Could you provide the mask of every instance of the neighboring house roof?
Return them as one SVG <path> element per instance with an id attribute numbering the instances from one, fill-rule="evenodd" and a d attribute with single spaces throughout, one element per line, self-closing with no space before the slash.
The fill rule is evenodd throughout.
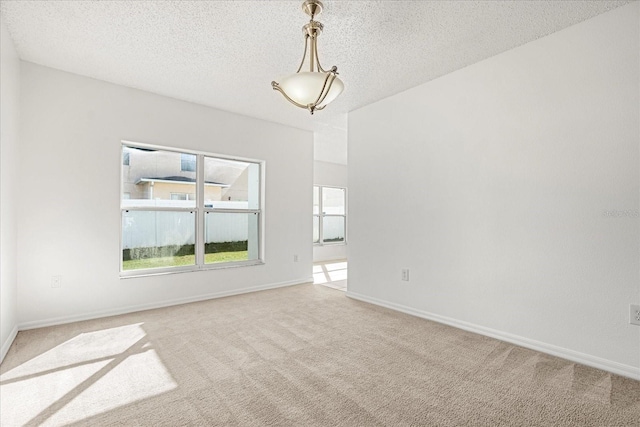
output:
<path id="1" fill-rule="evenodd" d="M 141 183 L 148 182 L 155 182 L 176 183 L 195 184 L 196 180 L 194 178 L 179 176 L 169 176 L 167 177 L 155 177 L 141 178 L 136 181 L 136 185 Z M 231 185 L 210 181 L 205 181 L 205 185 L 224 187 L 228 187 Z"/>

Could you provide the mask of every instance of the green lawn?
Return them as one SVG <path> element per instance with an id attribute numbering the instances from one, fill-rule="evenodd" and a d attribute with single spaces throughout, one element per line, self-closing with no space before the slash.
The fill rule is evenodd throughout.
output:
<path id="1" fill-rule="evenodd" d="M 123 270 L 133 270 L 147 268 L 169 267 L 176 266 L 192 265 L 195 264 L 195 255 L 183 255 L 185 256 L 166 257 L 156 258 L 138 259 L 123 261 Z M 205 254 L 205 263 L 209 264 L 214 263 L 240 261 L 243 261 L 248 259 L 247 251 L 236 251 L 232 252 L 222 252 Z"/>

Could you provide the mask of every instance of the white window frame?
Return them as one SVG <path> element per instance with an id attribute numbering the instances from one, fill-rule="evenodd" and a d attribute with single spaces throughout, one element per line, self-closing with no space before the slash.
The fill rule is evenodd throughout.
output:
<path id="1" fill-rule="evenodd" d="M 125 146 L 129 147 L 174 152 L 181 154 L 192 154 L 196 156 L 196 203 L 194 207 L 135 207 L 122 205 L 123 183 L 123 162 L 120 161 L 121 166 L 119 182 L 120 218 L 119 271 L 122 279 L 127 278 L 210 270 L 259 265 L 264 265 L 264 231 L 265 217 L 264 213 L 265 171 L 266 162 L 261 160 L 238 157 L 172 147 L 121 140 L 120 156 L 122 160 L 122 150 Z M 195 265 L 151 268 L 131 270 L 123 270 L 123 238 L 122 219 L 125 212 L 130 210 L 147 211 L 196 212 L 194 249 Z M 204 207 L 204 157 L 251 163 L 259 165 L 259 194 L 258 209 L 224 209 Z M 205 216 L 206 212 L 235 213 L 253 213 L 258 215 L 258 228 L 257 232 L 258 244 L 258 258 L 253 260 L 205 264 L 204 244 Z"/>
<path id="2" fill-rule="evenodd" d="M 348 237 L 347 222 L 347 188 L 345 187 L 330 185 L 314 185 L 314 187 L 319 189 L 319 214 L 313 214 L 314 219 L 318 216 L 319 226 L 319 241 L 312 244 L 316 246 L 346 245 Z M 323 211 L 323 188 L 331 188 L 344 190 L 344 214 L 325 214 Z M 329 242 L 324 242 L 323 229 L 323 217 L 344 217 L 344 230 L 345 236 L 343 241 Z"/>

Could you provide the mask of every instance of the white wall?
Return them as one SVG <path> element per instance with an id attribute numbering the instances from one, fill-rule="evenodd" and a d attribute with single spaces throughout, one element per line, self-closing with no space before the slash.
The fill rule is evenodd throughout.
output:
<path id="1" fill-rule="evenodd" d="M 350 188 L 349 295 L 508 340 L 640 379 L 640 328 L 628 324 L 629 303 L 640 303 L 639 143 L 640 139 L 639 3 L 635 2 L 361 109 L 349 115 L 349 184 Z M 401 282 L 401 268 L 410 268 L 410 282 Z M 628 211 L 626 216 L 606 217 L 604 211 Z M 386 203 L 381 203 L 379 194 L 386 194 Z"/>
<path id="2" fill-rule="evenodd" d="M 347 148 L 348 132 L 347 127 L 348 119 L 347 114 L 336 114 L 328 110 L 323 112 L 321 117 L 319 112 L 315 118 L 323 121 L 316 122 L 316 128 L 314 134 L 314 160 L 323 162 L 334 163 L 345 165 L 347 164 Z"/>
<path id="3" fill-rule="evenodd" d="M 348 174 L 346 165 L 320 161 L 314 161 L 314 185 L 325 186 L 348 187 Z M 347 237 L 347 244 L 338 244 L 314 245 L 313 250 L 313 262 L 347 259 L 347 255 L 348 235 Z M 347 217 L 347 223 L 349 220 L 347 215 Z"/>
<path id="4" fill-rule="evenodd" d="M 312 250 L 309 241 L 312 224 L 312 209 L 309 190 L 312 186 L 313 133 L 221 111 L 23 62 L 21 75 L 23 84 L 21 111 L 20 214 L 19 223 L 18 262 L 20 289 L 18 300 L 20 326 L 25 328 L 168 303 L 239 292 L 269 286 L 304 282 L 311 279 Z M 266 161 L 265 265 L 128 279 L 119 279 L 119 240 L 120 226 L 119 193 L 121 140 L 149 143 Z M 62 287 L 53 289 L 50 285 L 52 275 L 62 275 Z M 299 255 L 299 262 L 293 263 L 293 254 Z"/>
<path id="5" fill-rule="evenodd" d="M 16 261 L 17 233 L 16 229 L 17 219 L 16 203 L 18 176 L 19 114 L 20 63 L 9 34 L 0 16 L 0 159 L 1 163 L 0 190 L 0 347 L 0 363 L 4 357 L 17 333 L 17 276 Z"/>

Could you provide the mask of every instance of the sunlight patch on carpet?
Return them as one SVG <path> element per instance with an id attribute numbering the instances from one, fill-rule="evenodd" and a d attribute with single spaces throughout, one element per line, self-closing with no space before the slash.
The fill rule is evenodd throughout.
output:
<path id="1" fill-rule="evenodd" d="M 0 376 L 0 425 L 61 425 L 74 422 L 147 398 L 175 389 L 177 385 L 149 341 L 141 323 L 83 333 L 22 364 Z"/>

